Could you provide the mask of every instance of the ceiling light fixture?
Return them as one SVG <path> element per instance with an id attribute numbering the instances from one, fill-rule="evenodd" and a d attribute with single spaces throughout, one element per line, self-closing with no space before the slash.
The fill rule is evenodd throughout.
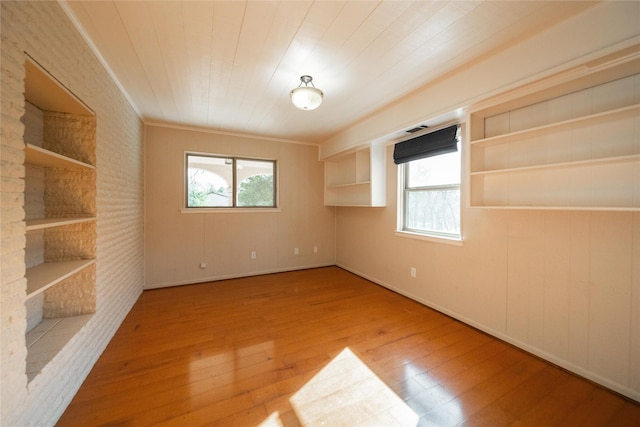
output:
<path id="1" fill-rule="evenodd" d="M 304 75 L 300 77 L 301 82 L 299 86 L 291 91 L 290 95 L 293 105 L 302 110 L 313 110 L 319 107 L 323 99 L 323 92 L 315 87 L 312 82 L 312 77 L 308 75 Z"/>

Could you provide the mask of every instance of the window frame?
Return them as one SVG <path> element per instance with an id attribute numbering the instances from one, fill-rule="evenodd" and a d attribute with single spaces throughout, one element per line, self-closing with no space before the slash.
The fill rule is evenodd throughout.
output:
<path id="1" fill-rule="evenodd" d="M 183 198 L 181 211 L 184 213 L 203 212 L 243 212 L 275 212 L 279 211 L 279 197 L 278 160 L 271 158 L 264 158 L 240 156 L 189 151 L 184 151 L 183 174 Z M 231 186 L 232 190 L 231 194 L 232 202 L 231 206 L 188 206 L 189 198 L 189 156 L 217 158 L 218 159 L 232 159 L 231 165 L 232 181 Z M 273 166 L 273 205 L 265 206 L 238 206 L 238 197 L 237 165 L 237 160 L 264 162 L 271 162 Z"/>
<path id="2" fill-rule="evenodd" d="M 463 134 L 464 128 L 463 123 L 457 122 L 459 126 L 458 141 L 458 149 L 460 165 L 460 173 L 459 182 L 455 184 L 441 184 L 428 186 L 409 187 L 408 183 L 409 179 L 408 168 L 409 162 L 398 165 L 398 178 L 397 182 L 398 186 L 397 197 L 397 226 L 395 236 L 404 237 L 449 244 L 461 246 L 463 241 L 463 234 L 462 223 L 464 195 L 463 190 L 464 165 Z M 456 189 L 459 193 L 459 234 L 448 233 L 435 230 L 426 230 L 410 228 L 406 226 L 407 203 L 408 199 L 407 194 L 411 192 L 416 192 L 446 190 L 449 189 Z M 433 130 L 435 130 L 452 125 L 452 123 L 447 123 Z"/>

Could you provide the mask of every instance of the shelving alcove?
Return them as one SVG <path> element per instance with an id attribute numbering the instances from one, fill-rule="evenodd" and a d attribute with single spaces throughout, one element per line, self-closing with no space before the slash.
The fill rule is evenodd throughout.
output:
<path id="1" fill-rule="evenodd" d="M 325 170 L 325 183 L 324 202 L 325 206 L 381 207 L 386 205 L 385 176 L 385 153 L 383 145 L 373 144 L 364 148 L 330 157 L 324 160 Z"/>
<path id="2" fill-rule="evenodd" d="M 469 109 L 470 187 L 470 207 L 517 209 L 610 210 L 640 211 L 640 46 L 635 45 L 604 56 L 558 74 L 523 86 L 479 104 Z"/>
<path id="3" fill-rule="evenodd" d="M 25 261 L 27 289 L 25 301 L 27 330 L 26 335 L 27 355 L 26 372 L 29 382 L 38 374 L 85 324 L 95 312 L 96 202 L 96 170 L 95 166 L 96 120 L 94 113 L 88 107 L 34 61 L 29 58 L 25 62 L 25 114 L 23 118 L 25 150 L 25 187 L 24 202 L 26 229 Z"/>

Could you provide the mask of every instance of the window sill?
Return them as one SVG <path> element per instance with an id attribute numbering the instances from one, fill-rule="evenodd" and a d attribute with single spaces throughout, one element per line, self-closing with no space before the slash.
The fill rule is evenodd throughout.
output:
<path id="1" fill-rule="evenodd" d="M 276 213 L 281 212 L 281 208 L 183 208 L 179 210 L 184 214 L 205 213 Z"/>
<path id="2" fill-rule="evenodd" d="M 430 235 L 423 234 L 405 231 L 400 230 L 396 230 L 395 235 L 399 237 L 408 238 L 427 241 L 438 243 L 442 243 L 457 246 L 462 246 L 463 244 L 462 239 L 450 238 L 440 236 Z"/>

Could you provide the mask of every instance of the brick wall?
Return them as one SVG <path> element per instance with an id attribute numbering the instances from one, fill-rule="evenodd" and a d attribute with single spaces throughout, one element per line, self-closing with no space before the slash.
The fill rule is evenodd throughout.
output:
<path id="1" fill-rule="evenodd" d="M 67 17 L 57 2 L 18 2 L 2 1 L 0 5 L 1 31 L 1 130 L 0 153 L 1 176 L 0 233 L 1 244 L 0 307 L 0 425 L 54 425 L 142 290 L 143 278 L 143 124 Z M 95 300 L 95 314 L 87 324 L 31 382 L 27 384 L 25 333 L 27 327 L 25 303 L 25 205 L 24 128 L 23 119 L 25 115 L 24 84 L 26 54 L 30 56 L 91 108 L 96 113 L 96 140 L 95 159 L 84 159 L 96 165 L 96 211 L 98 219 L 94 226 L 96 235 L 96 267 L 85 274 L 95 274 L 96 289 L 77 289 L 78 294 L 88 294 Z M 45 296 L 44 304 L 54 311 L 59 309 L 53 294 Z"/>

